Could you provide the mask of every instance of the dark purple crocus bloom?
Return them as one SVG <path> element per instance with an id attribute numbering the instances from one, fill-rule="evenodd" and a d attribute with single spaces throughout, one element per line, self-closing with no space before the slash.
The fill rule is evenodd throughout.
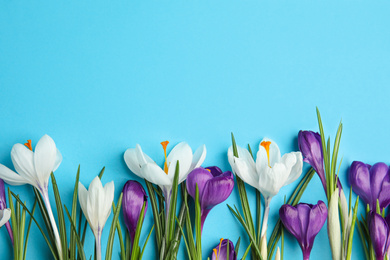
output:
<path id="1" fill-rule="evenodd" d="M 144 203 L 145 201 L 145 208 L 144 212 L 146 213 L 148 204 L 147 200 L 148 196 L 147 196 L 145 191 L 141 184 L 136 181 L 130 180 L 126 182 L 126 183 L 123 189 L 123 194 L 122 207 L 124 219 L 125 223 L 130 235 L 131 243 L 133 243 L 135 235 L 137 225 L 139 218 Z M 145 218 L 145 213 L 144 216 Z M 144 217 L 142 220 L 143 221 Z"/>
<path id="2" fill-rule="evenodd" d="M 311 131 L 304 131 L 300 130 L 298 136 L 298 145 L 304 159 L 302 160 L 309 164 L 310 164 L 317 173 L 320 178 L 325 191 L 326 193 L 327 189 L 323 160 L 323 151 L 322 146 L 321 137 L 318 133 Z"/>
<path id="3" fill-rule="evenodd" d="M 237 258 L 236 252 L 235 252 L 234 248 L 234 244 L 228 239 L 221 239 L 220 243 L 214 248 L 211 256 L 211 260 L 236 260 Z M 227 246 L 229 242 L 229 259 L 227 259 Z"/>
<path id="4" fill-rule="evenodd" d="M 368 217 L 369 231 L 371 239 L 377 260 L 383 260 L 389 248 L 390 242 L 389 232 L 390 222 L 390 217 L 388 216 L 384 219 L 381 215 L 373 212 L 372 211 Z"/>
<path id="5" fill-rule="evenodd" d="M 4 183 L 2 179 L 0 179 L 0 210 L 3 210 L 7 208 L 5 192 L 5 188 Z M 8 233 L 10 237 L 12 244 L 13 242 L 13 233 L 10 224 L 9 220 L 5 225 Z"/>
<path id="6" fill-rule="evenodd" d="M 206 218 L 211 209 L 218 204 L 224 201 L 228 198 L 232 191 L 234 186 L 234 181 L 233 174 L 229 171 L 222 173 L 221 169 L 215 166 L 213 167 L 204 168 L 200 167 L 195 169 L 188 174 L 186 183 L 188 192 L 193 199 L 195 199 L 196 188 L 196 184 L 198 184 L 199 194 L 199 199 L 201 210 L 201 227 L 203 230 L 203 225 Z"/>
<path id="7" fill-rule="evenodd" d="M 349 171 L 349 175 L 350 183 L 354 192 L 362 198 L 365 203 L 368 204 L 371 210 L 375 211 L 376 207 L 377 200 L 379 200 L 381 210 L 386 207 L 390 204 L 390 176 L 389 167 L 384 163 L 377 163 L 372 166 L 358 161 L 354 161 L 351 166 Z"/>
<path id="8" fill-rule="evenodd" d="M 316 205 L 301 203 L 295 206 L 296 207 L 286 204 L 282 206 L 279 211 L 280 218 L 285 228 L 297 239 L 300 246 L 302 250 L 304 260 L 308 260 L 310 257 L 310 253 L 313 246 L 314 241 L 315 237 L 319 232 L 324 224 L 327 218 L 327 208 L 324 202 L 318 201 Z"/>

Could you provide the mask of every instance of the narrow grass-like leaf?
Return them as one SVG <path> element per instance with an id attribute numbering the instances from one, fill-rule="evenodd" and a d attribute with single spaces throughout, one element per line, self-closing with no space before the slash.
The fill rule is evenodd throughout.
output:
<path id="1" fill-rule="evenodd" d="M 10 198 L 11 196 L 11 194 L 18 202 L 27 212 L 33 220 L 37 226 L 46 242 L 54 258 L 54 259 L 58 259 L 58 255 L 54 248 L 52 246 L 45 233 L 33 215 L 28 209 L 24 203 L 19 199 L 18 195 L 14 194 L 11 190 L 9 196 Z M 12 216 L 14 214 L 11 214 L 11 218 Z M 15 235 L 14 238 L 15 240 Z M 16 230 L 18 230 L 17 228 Z"/>
<path id="2" fill-rule="evenodd" d="M 170 243 L 173 239 L 175 229 L 175 225 L 176 209 L 177 201 L 179 177 L 180 166 L 179 165 L 179 161 L 177 161 L 176 165 L 174 178 L 173 181 L 172 191 L 169 209 L 169 218 L 167 222 L 168 224 L 167 231 L 168 229 L 168 238 L 167 243 L 170 247 Z"/>
<path id="3" fill-rule="evenodd" d="M 84 252 L 83 245 L 80 240 L 80 238 L 79 236 L 75 236 L 76 242 L 78 248 L 77 253 L 78 251 L 78 256 L 82 259 L 80 260 L 85 260 L 86 258 Z M 70 214 L 66 206 L 64 206 L 65 210 L 66 213 L 70 222 L 71 227 L 73 231 L 73 232 L 77 232 L 76 229 L 75 223 L 73 222 Z"/>
<path id="4" fill-rule="evenodd" d="M 241 237 L 239 237 L 235 245 L 235 250 L 237 256 L 238 254 L 240 245 Z"/>
<path id="5" fill-rule="evenodd" d="M 196 183 L 195 202 L 195 227 L 196 245 L 197 259 L 201 260 L 202 258 L 201 239 L 201 211 L 199 199 L 199 193 L 198 184 Z"/>
<path id="6" fill-rule="evenodd" d="M 152 210 L 154 221 L 155 229 L 155 233 L 157 248 L 158 253 L 160 250 L 161 243 L 162 237 L 161 226 L 158 208 L 154 189 L 153 190 L 153 186 L 149 181 L 145 180 L 145 183 L 148 190 L 150 203 Z"/>
<path id="7" fill-rule="evenodd" d="M 150 237 L 151 237 L 152 232 L 154 228 L 154 225 L 153 225 L 149 233 L 143 246 L 141 252 L 139 256 L 139 260 L 140 258 L 141 260 L 145 249 Z"/>
<path id="8" fill-rule="evenodd" d="M 25 260 L 26 259 L 27 249 L 29 237 L 32 221 L 32 218 L 30 218 L 26 234 L 25 242 L 23 252 L 23 260 Z M 37 203 L 37 200 L 35 200 L 33 206 L 32 210 L 31 211 L 32 215 L 34 215 Z"/>
<path id="9" fill-rule="evenodd" d="M 76 180 L 75 182 L 73 196 L 71 217 L 73 222 L 76 223 L 77 213 L 77 199 L 78 187 L 80 172 L 80 166 L 79 164 L 76 176 Z M 76 248 L 75 233 L 77 236 L 77 233 L 72 232 L 72 228 L 70 231 L 70 247 L 69 245 L 70 253 L 70 257 L 71 259 L 75 259 L 76 255 Z"/>
<path id="10" fill-rule="evenodd" d="M 359 195 L 356 200 L 355 205 L 353 209 L 353 215 L 352 222 L 350 230 L 350 233 L 348 239 L 347 255 L 346 260 L 350 260 L 351 259 L 352 247 L 354 231 L 357 217 L 358 206 L 359 200 Z"/>
<path id="11" fill-rule="evenodd" d="M 189 260 L 192 260 L 192 253 L 189 247 L 189 245 L 185 236 L 182 226 L 180 224 L 178 219 L 175 220 L 178 222 L 178 227 L 180 231 L 182 234 L 184 242 L 186 247 Z"/>
<path id="12" fill-rule="evenodd" d="M 140 235 L 143 223 L 143 221 L 145 213 L 146 202 L 144 202 L 138 220 L 135 235 L 133 243 L 133 246 L 131 255 L 131 259 L 139 259 L 138 257 L 140 252 L 139 243 Z"/>
<path id="13" fill-rule="evenodd" d="M 66 259 L 68 258 L 67 251 L 67 238 L 65 221 L 63 209 L 61 200 L 60 195 L 55 177 L 53 173 L 53 171 L 51 174 L 52 186 L 56 204 L 58 220 L 61 246 L 63 250 L 62 251 L 62 259 Z"/>
<path id="14" fill-rule="evenodd" d="M 357 221 L 357 225 L 359 233 L 363 247 L 365 255 L 365 258 L 368 259 L 369 259 L 369 254 L 366 242 L 366 238 L 363 231 L 363 228 L 359 220 Z"/>
<path id="15" fill-rule="evenodd" d="M 118 223 L 118 219 L 122 204 L 122 201 L 123 193 L 121 193 L 117 203 L 117 206 L 115 210 L 114 208 L 114 215 L 110 229 L 109 236 L 107 244 L 106 253 L 106 260 L 111 260 L 112 256 L 112 251 L 114 240 L 116 228 L 116 224 Z M 112 206 L 115 207 L 115 205 Z"/>
<path id="16" fill-rule="evenodd" d="M 12 230 L 14 241 L 18 241 L 19 239 L 18 225 L 17 222 L 18 222 L 15 214 L 12 213 L 16 212 L 15 209 L 15 207 L 12 198 L 10 189 L 8 187 L 8 193 L 9 207 L 11 211 L 11 218 L 10 218 L 12 226 Z M 18 259 L 18 255 L 19 251 L 17 247 L 14 247 L 14 258 Z"/>
<path id="17" fill-rule="evenodd" d="M 248 254 L 252 244 L 252 241 L 247 248 L 242 258 L 241 259 L 241 260 L 245 260 Z"/>

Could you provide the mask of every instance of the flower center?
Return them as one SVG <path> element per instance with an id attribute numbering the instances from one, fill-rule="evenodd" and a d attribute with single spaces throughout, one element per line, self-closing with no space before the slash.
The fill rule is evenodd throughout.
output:
<path id="1" fill-rule="evenodd" d="M 168 169 L 167 158 L 167 154 L 166 150 L 167 146 L 169 143 L 169 141 L 164 141 L 162 142 L 161 143 L 162 147 L 163 147 L 165 159 L 164 166 L 164 171 L 168 176 Z"/>
<path id="2" fill-rule="evenodd" d="M 27 143 L 24 144 L 28 149 L 32 151 L 33 150 L 32 147 L 31 140 L 27 140 Z"/>
<path id="3" fill-rule="evenodd" d="M 271 169 L 270 162 L 269 151 L 271 142 L 269 141 L 262 141 L 260 145 L 263 146 L 266 151 L 267 155 L 268 163 L 268 165 Z"/>
<path id="4" fill-rule="evenodd" d="M 220 253 L 222 241 L 225 239 L 221 238 L 220 241 L 219 245 L 218 250 L 215 248 L 214 247 L 213 251 L 216 257 L 216 260 L 218 260 L 218 257 Z"/>

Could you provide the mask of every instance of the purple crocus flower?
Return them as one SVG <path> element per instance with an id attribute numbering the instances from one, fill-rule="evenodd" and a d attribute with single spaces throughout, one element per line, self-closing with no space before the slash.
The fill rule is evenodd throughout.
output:
<path id="1" fill-rule="evenodd" d="M 309 131 L 304 131 L 300 130 L 298 134 L 298 145 L 301 152 L 304 158 L 303 161 L 311 165 L 317 173 L 320 178 L 325 191 L 326 193 L 327 188 L 323 160 L 323 151 L 322 147 L 321 136 L 317 132 Z"/>
<path id="2" fill-rule="evenodd" d="M 200 167 L 195 169 L 189 173 L 186 184 L 188 192 L 193 199 L 195 199 L 196 188 L 196 184 L 198 184 L 199 194 L 199 199 L 201 210 L 201 229 L 203 229 L 203 225 L 206 218 L 211 209 L 218 204 L 224 201 L 228 198 L 232 191 L 234 186 L 234 180 L 233 175 L 230 171 L 222 172 L 220 168 L 215 166 L 213 167 L 204 168 Z"/>
<path id="3" fill-rule="evenodd" d="M 211 260 L 236 260 L 237 258 L 236 252 L 235 252 L 234 248 L 234 244 L 228 239 L 221 239 L 219 244 L 214 248 L 211 256 Z M 229 259 L 227 259 L 227 246 L 229 242 Z"/>
<path id="4" fill-rule="evenodd" d="M 301 203 L 295 206 L 293 206 L 286 204 L 281 207 L 279 211 L 280 218 L 285 228 L 297 239 L 300 246 L 302 250 L 304 260 L 308 260 L 310 258 L 310 254 L 314 241 L 315 237 L 319 232 L 324 224 L 327 218 L 327 209 L 325 203 L 319 200 L 316 205 Z"/>
<path id="5" fill-rule="evenodd" d="M 390 223 L 390 219 L 389 214 L 385 219 L 379 214 L 372 212 L 368 217 L 369 231 L 371 239 L 377 260 L 383 260 L 389 248 L 390 242 L 389 231 Z"/>
<path id="6" fill-rule="evenodd" d="M 375 211 L 376 207 L 377 200 L 379 200 L 381 210 L 386 207 L 390 204 L 390 174 L 389 167 L 384 163 L 377 163 L 372 166 L 358 161 L 354 161 L 351 166 L 349 171 L 349 175 L 350 183 L 354 192 L 362 198 L 365 203 L 368 204 L 371 210 Z"/>
<path id="7" fill-rule="evenodd" d="M 146 194 L 145 190 L 139 182 L 132 180 L 128 180 L 123 189 L 123 194 L 122 207 L 124 219 L 125 223 L 130 235 L 131 243 L 133 243 L 135 235 L 137 225 L 139 218 L 144 202 L 145 202 L 145 212 L 146 214 L 148 202 L 147 201 L 148 196 Z M 144 216 L 145 218 L 145 213 Z M 144 217 L 142 220 L 143 221 Z"/>
<path id="8" fill-rule="evenodd" d="M 3 210 L 7 208 L 5 192 L 5 190 L 4 182 L 1 178 L 0 180 L 0 210 Z M 10 237 L 12 244 L 13 242 L 13 234 L 9 221 L 5 224 L 8 233 Z"/>

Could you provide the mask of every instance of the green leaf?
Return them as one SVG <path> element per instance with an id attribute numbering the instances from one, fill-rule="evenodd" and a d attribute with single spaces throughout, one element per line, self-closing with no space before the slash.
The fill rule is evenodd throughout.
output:
<path id="1" fill-rule="evenodd" d="M 350 233 L 348 238 L 348 242 L 347 255 L 346 260 L 350 260 L 351 259 L 352 247 L 354 231 L 357 217 L 358 206 L 359 200 L 359 195 L 356 200 L 355 205 L 353 209 L 353 215 L 352 222 L 350 230 Z"/>
<path id="2" fill-rule="evenodd" d="M 196 245 L 197 259 L 202 260 L 202 256 L 201 237 L 201 209 L 199 199 L 199 193 L 198 184 L 196 183 L 195 203 L 195 227 Z"/>
<path id="3" fill-rule="evenodd" d="M 248 255 L 250 249 L 252 244 L 252 241 L 247 248 L 241 260 L 245 260 L 247 255 Z"/>
<path id="4" fill-rule="evenodd" d="M 174 235 L 175 227 L 176 208 L 177 202 L 178 189 L 179 177 L 179 173 L 180 169 L 179 165 L 179 161 L 177 161 L 176 165 L 174 178 L 173 181 L 172 192 L 170 200 L 169 218 L 167 222 L 168 224 L 167 231 L 168 229 L 168 236 L 167 245 L 170 246 L 170 242 L 172 241 Z"/>
<path id="5" fill-rule="evenodd" d="M 32 222 L 32 218 L 30 218 L 27 230 L 25 242 L 23 254 L 23 259 L 25 260 L 26 258 L 28 242 L 31 226 Z M 36 208 L 37 202 L 37 200 L 35 200 L 33 206 L 33 207 L 31 212 L 33 216 Z"/>
<path id="6" fill-rule="evenodd" d="M 116 228 L 116 224 L 118 223 L 118 219 L 122 204 L 122 201 L 123 193 L 121 193 L 117 203 L 117 206 L 114 212 L 114 216 L 112 222 L 109 234 L 108 242 L 107 243 L 106 256 L 106 260 L 111 260 L 112 256 L 112 251 L 114 240 Z M 115 207 L 115 205 L 112 206 Z"/>
<path id="7" fill-rule="evenodd" d="M 239 237 L 236 243 L 235 247 L 235 251 L 236 255 L 238 255 L 240 244 L 241 237 Z"/>
<path id="8" fill-rule="evenodd" d="M 75 235 L 76 243 L 78 248 L 77 253 L 78 251 L 78 255 L 81 259 L 82 260 L 86 260 L 85 253 L 84 255 L 83 245 L 80 240 L 80 237 L 77 235 Z M 77 232 L 76 229 L 75 223 L 73 222 L 70 214 L 66 206 L 64 206 L 65 210 L 66 213 L 70 222 L 71 227 L 73 231 L 73 232 Z"/>
<path id="9" fill-rule="evenodd" d="M 19 199 L 18 195 L 15 194 L 9 190 L 9 198 L 11 198 L 11 194 L 17 201 L 27 212 L 33 220 L 37 226 L 46 242 L 54 258 L 55 259 L 57 260 L 58 259 L 58 255 L 54 248 L 52 246 L 50 242 L 46 236 L 44 231 L 43 230 L 40 226 L 36 219 L 35 219 L 33 215 L 28 209 L 24 203 Z M 12 217 L 15 214 L 11 214 L 11 219 Z M 14 223 L 16 223 L 16 218 L 15 221 Z M 16 227 L 16 231 L 18 230 Z M 19 239 L 21 239 L 17 237 L 19 236 L 16 237 Z M 12 199 L 9 200 L 12 201 Z M 11 210 L 12 212 L 12 207 Z M 15 235 L 14 238 L 15 240 Z M 11 208 L 11 205 L 10 206 Z M 15 234 L 15 231 L 14 232 Z"/>
<path id="10" fill-rule="evenodd" d="M 67 259 L 67 241 L 66 228 L 63 209 L 62 204 L 58 188 L 54 174 L 53 175 L 53 171 L 51 174 L 52 186 L 56 204 L 58 220 L 60 237 L 62 250 L 62 259 Z"/>
<path id="11" fill-rule="evenodd" d="M 143 221 L 145 213 L 146 202 L 144 202 L 138 220 L 135 235 L 133 243 L 133 246 L 131 255 L 131 259 L 139 259 L 138 257 L 140 252 L 139 243 L 140 235 L 143 223 Z"/>
<path id="12" fill-rule="evenodd" d="M 145 180 L 145 183 L 148 190 L 150 203 L 152 209 L 154 221 L 155 229 L 155 233 L 157 248 L 158 252 L 160 252 L 160 248 L 162 240 L 161 224 L 157 204 L 155 192 L 153 188 L 153 186 L 149 181 Z"/>
<path id="13" fill-rule="evenodd" d="M 140 255 L 139 254 L 139 259 L 142 259 L 143 254 L 147 244 L 154 228 L 154 225 L 153 225 L 148 235 L 144 244 Z"/>
<path id="14" fill-rule="evenodd" d="M 71 214 L 72 220 L 75 224 L 76 223 L 77 213 L 77 199 L 78 187 L 80 172 L 80 166 L 79 164 L 76 176 L 76 180 L 75 182 L 73 194 L 72 209 L 72 216 Z M 76 244 L 75 237 L 73 236 L 77 235 L 77 232 L 72 232 L 72 228 L 70 231 L 70 257 L 71 259 L 75 259 L 76 257 Z"/>

